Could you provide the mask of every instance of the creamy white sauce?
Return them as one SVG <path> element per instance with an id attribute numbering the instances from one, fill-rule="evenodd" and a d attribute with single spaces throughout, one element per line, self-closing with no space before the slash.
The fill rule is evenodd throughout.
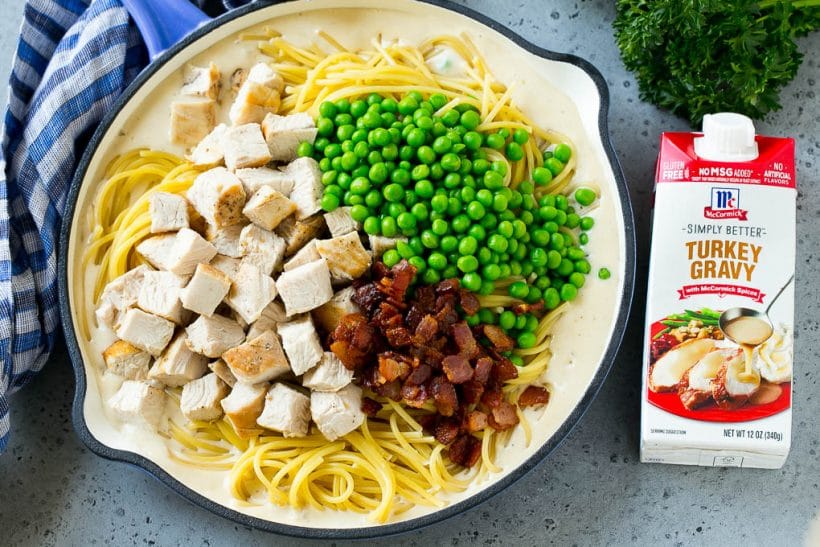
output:
<path id="1" fill-rule="evenodd" d="M 79 197 L 68 251 L 70 298 L 75 311 L 92 286 L 95 268 L 83 272 L 80 262 L 84 243 L 89 234 L 87 218 L 105 166 L 116 155 L 136 147 L 150 147 L 180 154 L 184 151 L 168 142 L 168 109 L 182 82 L 182 68 L 189 62 L 203 66 L 213 60 L 222 72 L 225 84 L 233 70 L 263 59 L 252 42 L 238 41 L 238 33 L 271 26 L 299 45 L 321 40 L 315 31 L 322 28 L 348 47 L 367 47 L 372 37 L 380 34 L 385 41 L 397 39 L 414 44 L 434 35 L 466 32 L 483 53 L 496 78 L 508 84 L 517 83 L 512 98 L 539 125 L 567 134 L 577 146 L 576 181 L 594 181 L 602 190 L 601 206 L 593 212 L 597 225 L 590 234 L 589 252 L 592 271 L 579 297 L 554 329 L 553 357 L 545 379 L 551 386 L 551 400 L 546 409 L 528 410 L 534 441 L 526 447 L 523 430 L 519 426 L 508 446 L 498 451 L 497 464 L 505 469 L 460 494 L 443 497 L 453 504 L 487 487 L 525 461 L 563 424 L 585 392 L 598 368 L 612 332 L 622 296 L 624 233 L 620 205 L 613 177 L 598 135 L 599 98 L 593 82 L 585 73 L 572 65 L 548 61 L 519 48 L 501 35 L 460 15 L 432 6 L 403 0 L 390 3 L 390 9 L 380 8 L 381 2 L 343 0 L 317 4 L 294 2 L 266 8 L 225 25 L 194 44 L 160 69 L 117 117 L 91 163 Z M 350 528 L 372 525 L 364 515 L 265 505 L 249 505 L 232 498 L 224 484 L 228 473 L 187 466 L 170 458 L 165 436 L 119 423 L 109 413 L 104 402 L 119 388 L 120 379 L 103 372 L 101 352 L 113 339 L 111 333 L 96 330 L 90 341 L 79 338 L 89 382 L 83 410 L 89 430 L 101 443 L 147 457 L 191 489 L 227 507 L 256 517 L 297 526 Z M 405 520 L 431 513 L 435 508 L 416 507 L 397 518 Z M 226 120 L 231 95 L 225 89 L 220 119 Z M 602 282 L 596 274 L 599 267 L 607 267 L 614 275 Z M 79 335 L 79 318 L 75 312 L 75 330 Z"/>

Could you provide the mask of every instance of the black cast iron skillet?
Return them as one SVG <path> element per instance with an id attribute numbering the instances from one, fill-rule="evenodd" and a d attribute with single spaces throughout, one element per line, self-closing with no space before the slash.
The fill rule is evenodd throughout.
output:
<path id="1" fill-rule="evenodd" d="M 83 409 L 89 383 L 75 330 L 69 297 L 67 252 L 81 185 L 91 162 L 107 131 L 118 114 L 152 76 L 186 47 L 227 23 L 252 13 L 283 2 L 265 1 L 256 2 L 205 22 L 164 52 L 155 51 L 154 60 L 125 91 L 114 109 L 102 120 L 79 163 L 68 198 L 61 233 L 58 262 L 61 315 L 67 346 L 75 371 L 76 388 L 72 412 L 74 426 L 82 441 L 95 453 L 103 457 L 132 464 L 152 475 L 186 499 L 216 514 L 246 526 L 290 536 L 320 539 L 360 539 L 399 534 L 424 527 L 461 513 L 487 500 L 526 475 L 552 452 L 579 421 L 599 391 L 615 359 L 617 351 L 625 331 L 633 293 L 635 262 L 634 222 L 625 179 L 610 141 L 607 120 L 609 93 L 604 79 L 598 70 L 585 60 L 573 55 L 549 51 L 531 44 L 509 29 L 470 9 L 444 0 L 419 0 L 425 4 L 447 9 L 472 19 L 501 34 L 522 48 L 545 59 L 573 65 L 581 69 L 592 79 L 600 97 L 600 106 L 597 119 L 599 137 L 615 179 L 619 203 L 623 214 L 625 241 L 621 304 L 614 320 L 614 330 L 604 353 L 601 363 L 571 414 L 557 430 L 529 459 L 496 482 L 464 500 L 421 517 L 399 522 L 356 528 L 314 528 L 280 523 L 249 516 L 215 502 L 193 491 L 152 461 L 135 453 L 112 448 L 101 442 L 89 431 Z"/>

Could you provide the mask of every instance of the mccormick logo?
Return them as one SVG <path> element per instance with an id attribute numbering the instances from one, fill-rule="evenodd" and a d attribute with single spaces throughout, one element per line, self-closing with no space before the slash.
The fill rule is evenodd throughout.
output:
<path id="1" fill-rule="evenodd" d="M 736 188 L 711 187 L 711 205 L 704 208 L 704 214 L 705 218 L 716 220 L 731 219 L 746 221 L 748 211 L 740 209 L 739 204 L 740 190 Z"/>

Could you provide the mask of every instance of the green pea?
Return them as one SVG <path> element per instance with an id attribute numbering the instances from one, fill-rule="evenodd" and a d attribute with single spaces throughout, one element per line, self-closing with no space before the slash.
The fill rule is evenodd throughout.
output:
<path id="1" fill-rule="evenodd" d="M 466 255 L 460 257 L 457 261 L 457 265 L 458 269 L 465 273 L 475 272 L 479 266 L 478 261 L 475 256 L 470 255 Z"/>
<path id="2" fill-rule="evenodd" d="M 418 128 L 413 128 L 415 129 L 410 130 L 405 139 L 408 145 L 412 147 L 417 148 L 421 146 L 425 143 L 426 137 L 426 133 L 422 130 Z"/>
<path id="3" fill-rule="evenodd" d="M 419 161 L 426 164 L 431 164 L 435 162 L 436 157 L 435 153 L 431 147 L 424 145 L 418 148 L 416 155 Z"/>
<path id="4" fill-rule="evenodd" d="M 516 317 L 514 313 L 510 310 L 506 310 L 500 314 L 498 318 L 498 323 L 503 329 L 508 330 L 515 328 Z"/>
<path id="5" fill-rule="evenodd" d="M 508 200 L 505 196 L 500 194 L 496 194 L 493 198 L 492 209 L 497 212 L 502 212 L 506 210 L 508 206 Z"/>
<path id="6" fill-rule="evenodd" d="M 335 126 L 350 125 L 354 123 L 354 118 L 350 114 L 346 113 L 340 113 L 335 116 L 334 121 Z"/>
<path id="7" fill-rule="evenodd" d="M 511 297 L 521 299 L 527 298 L 526 297 L 529 292 L 529 289 L 526 283 L 522 281 L 517 281 L 508 286 L 508 292 Z M 520 267 L 520 263 L 518 266 Z"/>
<path id="8" fill-rule="evenodd" d="M 526 349 L 531 348 L 535 346 L 537 341 L 535 334 L 530 332 L 524 332 L 518 336 L 517 341 L 516 340 L 518 348 Z"/>
<path id="9" fill-rule="evenodd" d="M 440 164 L 442 169 L 447 172 L 455 172 L 459 170 L 461 166 L 461 160 L 459 156 L 454 153 L 450 152 L 444 154 L 441 158 Z"/>
<path id="10" fill-rule="evenodd" d="M 494 281 L 500 278 L 501 272 L 500 267 L 496 264 L 486 264 L 482 270 L 483 277 L 487 280 Z"/>
<path id="11" fill-rule="evenodd" d="M 435 211 L 439 213 L 444 213 L 447 209 L 448 200 L 446 196 L 440 194 L 432 197 L 431 200 L 431 208 Z"/>
<path id="12" fill-rule="evenodd" d="M 472 255 L 476 252 L 477 248 L 477 240 L 471 236 L 467 236 L 462 238 L 458 245 L 458 251 L 460 255 Z"/>
<path id="13" fill-rule="evenodd" d="M 531 232 L 531 240 L 536 246 L 543 247 L 549 244 L 550 238 L 550 234 L 546 230 L 540 229 L 536 229 Z"/>
<path id="14" fill-rule="evenodd" d="M 501 253 L 506 252 L 509 245 L 509 241 L 504 237 L 499 234 L 493 234 L 488 237 L 487 245 L 490 249 L 496 252 Z"/>
<path id="15" fill-rule="evenodd" d="M 415 252 L 409 244 L 410 243 L 400 240 L 396 244 L 396 249 L 402 258 L 407 259 L 411 258 L 411 257 L 415 256 Z"/>
<path id="16" fill-rule="evenodd" d="M 322 197 L 320 202 L 323 210 L 327 212 L 331 212 L 338 208 L 340 204 L 339 196 L 331 193 L 325 193 Z"/>
<path id="17" fill-rule="evenodd" d="M 483 180 L 485 188 L 489 190 L 496 191 L 504 187 L 504 179 L 502 175 L 494 171 L 487 171 L 484 175 Z"/>
<path id="18" fill-rule="evenodd" d="M 432 145 L 433 150 L 438 154 L 444 154 L 450 151 L 453 145 L 452 140 L 446 136 L 440 136 L 435 139 Z"/>
<path id="19" fill-rule="evenodd" d="M 466 215 L 461 214 L 452 219 L 451 224 L 452 229 L 457 233 L 463 233 L 467 231 L 471 223 L 470 218 Z"/>
<path id="20" fill-rule="evenodd" d="M 493 257 L 494 259 L 493 253 L 490 249 L 485 247 L 480 247 L 482 248 L 478 249 L 477 256 L 479 263 L 484 265 L 493 263 Z"/>
<path id="21" fill-rule="evenodd" d="M 312 143 L 306 141 L 302 141 L 297 147 L 297 157 L 312 157 L 314 152 Z"/>
<path id="22" fill-rule="evenodd" d="M 468 203 L 476 199 L 476 193 L 474 189 L 468 186 L 461 188 L 461 189 L 459 198 L 464 202 Z"/>
<path id="23" fill-rule="evenodd" d="M 579 223 L 581 230 L 586 231 L 590 230 L 594 225 L 594 219 L 591 217 L 584 217 L 580 219 Z"/>
<path id="24" fill-rule="evenodd" d="M 317 135 L 321 137 L 328 137 L 333 134 L 335 126 L 332 119 L 326 117 L 320 118 L 317 122 Z"/>
<path id="25" fill-rule="evenodd" d="M 337 114 L 337 110 L 336 105 L 329 101 L 323 101 L 319 107 L 319 113 L 321 117 L 326 118 L 332 118 Z"/>
<path id="26" fill-rule="evenodd" d="M 530 261 L 533 266 L 545 266 L 548 261 L 548 254 L 544 249 L 535 247 L 530 252 Z"/>
<path id="27" fill-rule="evenodd" d="M 448 200 L 447 214 L 452 217 L 456 216 L 461 212 L 462 208 L 462 204 L 460 200 L 454 197 L 450 197 Z"/>
<path id="28" fill-rule="evenodd" d="M 570 147 L 567 144 L 561 143 L 554 148 L 553 153 L 553 157 L 562 162 L 567 163 L 571 156 L 572 152 Z"/>
<path id="29" fill-rule="evenodd" d="M 477 273 L 473 272 L 466 272 L 461 279 L 461 285 L 467 290 L 475 292 L 481 289 L 482 282 L 481 278 Z M 470 257 L 461 257 L 464 258 L 472 258 Z"/>
<path id="30" fill-rule="evenodd" d="M 427 265 L 425 260 L 420 256 L 415 256 L 408 259 L 408 263 L 415 267 L 418 274 L 423 274 L 427 269 Z"/>
<path id="31" fill-rule="evenodd" d="M 382 257 L 382 261 L 386 266 L 391 267 L 398 263 L 402 258 L 399 254 L 395 249 L 390 249 L 384 252 Z"/>
<path id="32" fill-rule="evenodd" d="M 526 314 L 526 324 L 524 328 L 525 331 L 534 333 L 537 329 L 539 324 L 538 318 L 531 314 Z"/>
<path id="33" fill-rule="evenodd" d="M 478 158 L 473 160 L 472 165 L 472 172 L 478 176 L 482 176 L 490 170 L 490 163 L 486 159 L 482 159 Z M 502 178 L 502 186 L 503 184 L 503 176 Z"/>
<path id="34" fill-rule="evenodd" d="M 399 214 L 396 220 L 398 227 L 404 230 L 410 230 L 415 229 L 417 223 L 417 219 L 412 213 L 408 212 L 404 212 Z"/>
<path id="35" fill-rule="evenodd" d="M 499 223 L 497 227 L 497 232 L 501 235 L 506 238 L 512 238 L 514 231 L 513 225 L 509 220 L 504 220 Z"/>
<path id="36" fill-rule="evenodd" d="M 404 197 L 404 189 L 399 184 L 393 183 L 384 187 L 383 192 L 384 198 L 389 202 L 397 202 L 401 201 Z"/>
<path id="37" fill-rule="evenodd" d="M 610 272 L 607 268 L 603 267 L 599 269 L 598 274 L 599 279 L 604 280 L 608 279 L 612 276 Z"/>
<path id="38" fill-rule="evenodd" d="M 574 300 L 577 296 L 578 288 L 573 284 L 569 283 L 565 283 L 561 286 L 559 294 L 562 301 L 570 301 Z"/>
<path id="39" fill-rule="evenodd" d="M 539 166 L 534 169 L 532 175 L 533 180 L 536 184 L 540 186 L 544 186 L 551 182 L 553 178 L 552 172 L 547 168 Z"/>
<path id="40" fill-rule="evenodd" d="M 473 224 L 468 231 L 468 235 L 474 238 L 478 241 L 483 241 L 486 237 L 486 229 L 482 226 L 478 224 Z"/>
<path id="41" fill-rule="evenodd" d="M 503 149 L 505 142 L 505 138 L 497 133 L 488 135 L 485 139 L 485 144 L 490 148 L 497 150 Z"/>
<path id="42" fill-rule="evenodd" d="M 370 235 L 379 235 L 381 228 L 381 223 L 378 217 L 372 216 L 368 216 L 363 223 L 363 228 L 366 233 Z"/>
<path id="43" fill-rule="evenodd" d="M 441 122 L 447 127 L 452 127 L 456 125 L 460 120 L 460 116 L 459 112 L 453 109 L 448 111 L 441 116 Z"/>
<path id="44" fill-rule="evenodd" d="M 561 262 L 556 270 L 559 275 L 563 277 L 567 277 L 574 272 L 574 263 L 566 258 L 562 258 Z"/>
<path id="45" fill-rule="evenodd" d="M 427 207 L 424 203 L 415 203 L 411 208 L 411 212 L 412 214 L 418 222 L 422 222 L 426 220 L 429 216 L 429 211 Z M 409 195 L 415 195 L 414 193 Z"/>
<path id="46" fill-rule="evenodd" d="M 333 194 L 340 198 L 344 195 L 345 191 L 340 185 L 334 184 L 329 186 L 325 188 L 325 194 Z"/>
<path id="47" fill-rule="evenodd" d="M 544 164 L 547 169 L 551 172 L 553 176 L 557 176 L 564 169 L 564 165 L 561 161 L 554 157 L 546 159 Z"/>
<path id="48" fill-rule="evenodd" d="M 529 139 L 529 133 L 525 129 L 519 128 L 514 130 L 513 135 L 513 141 L 520 145 L 523 145 L 527 143 Z"/>
<path id="49" fill-rule="evenodd" d="M 583 233 L 579 234 L 579 243 L 582 245 L 587 245 L 589 241 L 589 237 L 587 233 Z"/>
<path id="50" fill-rule="evenodd" d="M 411 178 L 410 174 L 407 170 L 402 168 L 399 168 L 390 173 L 390 181 L 398 185 L 406 185 L 410 182 Z"/>
<path id="51" fill-rule="evenodd" d="M 516 142 L 510 142 L 506 147 L 506 156 L 512 161 L 518 161 L 524 158 L 524 152 L 520 144 Z"/>
<path id="52" fill-rule="evenodd" d="M 519 219 L 517 219 L 512 222 L 513 228 L 513 237 L 519 239 L 524 236 L 527 232 L 527 228 L 526 224 Z"/>
<path id="53" fill-rule="evenodd" d="M 485 207 L 491 207 L 493 200 L 493 193 L 485 188 L 480 190 L 476 194 L 475 199 Z"/>
<path id="54" fill-rule="evenodd" d="M 441 250 L 446 253 L 449 253 L 457 249 L 459 242 L 456 236 L 448 235 L 441 238 L 440 245 Z"/>
<path id="55" fill-rule="evenodd" d="M 486 214 L 486 210 L 480 202 L 476 201 L 472 201 L 467 205 L 466 212 L 470 219 L 475 220 L 479 220 L 483 218 Z"/>
<path id="56" fill-rule="evenodd" d="M 461 125 L 469 131 L 475 130 L 481 122 L 480 115 L 476 112 L 472 110 L 468 110 L 461 114 L 460 119 Z"/>

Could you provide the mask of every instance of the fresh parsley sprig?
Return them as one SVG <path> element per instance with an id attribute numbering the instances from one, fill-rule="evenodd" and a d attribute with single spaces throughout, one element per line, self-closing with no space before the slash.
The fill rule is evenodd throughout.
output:
<path id="1" fill-rule="evenodd" d="M 793 39 L 820 28 L 820 0 L 617 0 L 617 14 L 614 23 L 617 41 L 624 63 L 636 76 L 642 98 L 687 119 L 695 126 L 699 126 L 704 114 L 732 110 L 758 119 L 781 107 L 778 100 L 781 88 L 795 77 L 803 57 Z"/>

